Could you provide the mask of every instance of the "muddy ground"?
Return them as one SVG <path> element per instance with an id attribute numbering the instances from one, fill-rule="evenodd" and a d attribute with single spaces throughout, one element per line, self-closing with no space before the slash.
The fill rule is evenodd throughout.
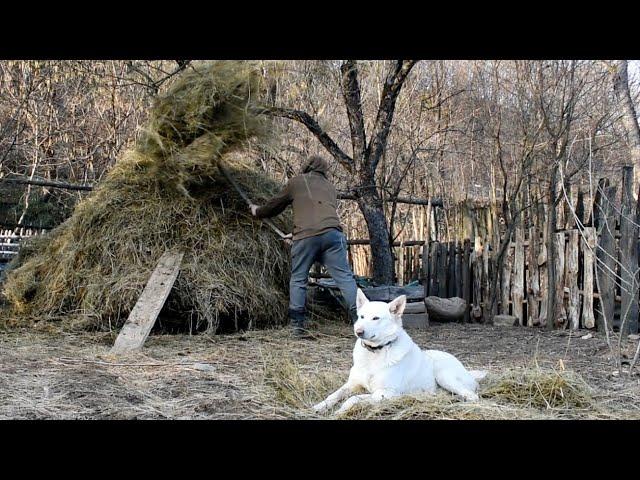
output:
<path id="1" fill-rule="evenodd" d="M 117 332 L 71 332 L 56 328 L 0 331 L 0 419 L 249 419 L 332 418 L 316 414 L 308 407 L 346 380 L 351 363 L 351 351 L 355 340 L 348 325 L 326 324 L 317 327 L 315 340 L 295 340 L 283 329 L 217 336 L 152 334 L 146 342 L 143 355 L 114 359 L 108 355 Z M 608 412 L 605 416 L 576 412 L 562 418 L 640 418 L 640 368 L 636 367 L 633 375 L 628 375 L 628 365 L 618 372 L 604 337 L 592 332 L 593 338 L 582 339 L 588 332 L 549 331 L 520 327 L 497 327 L 472 324 L 433 324 L 427 330 L 407 329 L 421 348 L 442 349 L 454 354 L 469 368 L 489 370 L 493 374 L 520 368 L 546 367 L 577 372 L 592 388 L 600 410 Z M 520 418 L 558 418 L 557 412 L 542 410 L 521 414 Z M 639 340 L 630 340 L 623 350 L 630 359 Z"/>

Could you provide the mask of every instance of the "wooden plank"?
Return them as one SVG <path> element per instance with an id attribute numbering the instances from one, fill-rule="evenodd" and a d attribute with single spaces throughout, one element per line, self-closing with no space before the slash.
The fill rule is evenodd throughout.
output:
<path id="1" fill-rule="evenodd" d="M 462 297 L 467 303 L 469 306 L 471 303 L 471 274 L 470 253 L 471 255 L 470 239 L 465 239 L 463 243 L 462 268 Z M 465 313 L 464 322 L 469 323 L 469 308 Z"/>
<path id="2" fill-rule="evenodd" d="M 443 242 L 439 244 L 438 269 L 438 284 L 439 288 L 438 292 L 438 296 L 443 298 L 447 298 L 448 286 L 447 281 L 448 265 L 447 261 L 448 255 L 448 248 L 447 243 Z"/>
<path id="3" fill-rule="evenodd" d="M 481 304 L 483 299 L 481 294 L 482 286 L 482 273 L 483 269 L 482 252 L 482 247 L 480 239 L 477 235 L 474 241 L 474 251 L 472 256 L 473 272 L 473 306 L 471 314 L 474 321 L 479 321 L 482 316 L 482 311 Z"/>
<path id="4" fill-rule="evenodd" d="M 524 289 L 524 230 L 521 224 L 516 227 L 515 238 L 516 239 L 514 253 L 513 278 L 512 288 L 513 314 L 518 320 L 520 326 L 524 325 L 525 322 L 523 309 Z"/>
<path id="5" fill-rule="evenodd" d="M 583 299 L 582 322 L 584 328 L 595 328 L 595 320 L 593 304 L 594 302 L 594 263 L 596 243 L 596 231 L 594 227 L 585 227 L 581 242 L 583 254 Z"/>
<path id="6" fill-rule="evenodd" d="M 482 282 L 481 291 L 482 301 L 485 306 L 482 317 L 483 321 L 487 321 L 487 316 L 490 315 L 489 309 L 490 305 L 489 306 L 491 292 L 490 289 L 490 277 L 489 244 L 485 241 L 483 246 L 482 259 Z M 485 219 L 488 218 L 485 214 Z M 488 236 L 488 229 L 487 234 Z"/>
<path id="7" fill-rule="evenodd" d="M 554 261 L 555 263 L 556 279 L 555 285 L 551 286 L 552 290 L 555 291 L 556 300 L 555 301 L 555 311 L 552 317 L 556 327 L 565 324 L 567 317 L 564 302 L 564 287 L 565 265 L 565 239 L 563 233 L 556 233 L 552 235 L 555 242 L 556 255 Z"/>
<path id="8" fill-rule="evenodd" d="M 582 190 L 579 190 L 578 193 L 576 207 L 575 212 L 577 217 L 579 221 L 585 224 L 585 211 L 584 198 L 584 194 Z"/>
<path id="9" fill-rule="evenodd" d="M 600 308 L 595 311 L 596 328 L 600 331 L 604 331 L 605 321 L 612 329 L 615 307 L 615 293 L 616 285 L 615 278 L 617 253 L 615 239 L 613 234 L 615 227 L 615 211 L 611 202 L 615 199 L 617 186 L 608 187 L 604 186 L 604 195 L 600 189 L 596 198 L 596 205 L 594 209 L 594 222 L 600 237 L 596 255 L 598 259 L 598 264 L 596 269 L 597 281 L 600 297 Z M 600 184 L 606 185 L 605 181 Z"/>
<path id="10" fill-rule="evenodd" d="M 547 297 L 550 293 L 549 288 L 549 283 L 547 263 L 548 258 L 546 241 L 542 240 L 540 244 L 540 249 L 537 262 L 539 270 L 539 277 L 541 297 L 540 298 L 540 308 L 539 323 L 541 326 L 545 326 L 549 317 L 547 310 Z"/>
<path id="11" fill-rule="evenodd" d="M 455 249 L 455 266 L 456 278 L 454 295 L 459 298 L 463 298 L 463 279 L 462 258 L 463 256 L 462 245 L 460 242 L 456 242 Z"/>
<path id="12" fill-rule="evenodd" d="M 417 247 L 410 247 L 411 255 L 411 275 L 409 281 L 412 281 L 419 278 L 421 265 L 420 264 L 420 250 L 419 246 Z"/>
<path id="13" fill-rule="evenodd" d="M 569 230 L 575 228 L 575 218 L 572 212 L 572 206 L 575 212 L 576 195 L 574 186 L 570 184 L 565 184 L 565 187 L 568 199 L 568 203 L 566 200 L 562 203 L 563 205 L 562 212 L 563 210 L 563 222 L 559 225 L 563 225 L 563 230 Z"/>
<path id="14" fill-rule="evenodd" d="M 430 243 L 431 256 L 430 259 L 430 279 L 429 294 L 433 296 L 438 296 L 439 292 L 438 277 L 438 258 L 440 250 L 439 247 L 439 242 L 434 241 Z"/>
<path id="15" fill-rule="evenodd" d="M 429 246 L 426 242 L 422 247 L 422 277 L 420 282 L 423 286 L 425 292 L 425 296 L 429 296 L 429 277 L 430 273 L 429 268 Z"/>
<path id="16" fill-rule="evenodd" d="M 625 335 L 638 333 L 638 243 L 637 239 L 639 231 L 637 226 L 640 221 L 633 196 L 633 166 L 623 166 L 622 199 L 620 222 L 620 241 L 619 245 L 621 269 L 621 295 L 622 299 L 621 310 L 621 333 Z"/>
<path id="17" fill-rule="evenodd" d="M 567 304 L 567 318 L 571 329 L 575 330 L 579 329 L 580 302 L 578 283 L 578 273 L 579 267 L 578 262 L 579 238 L 579 232 L 576 230 L 571 230 L 566 247 L 565 264 L 566 262 L 565 275 L 565 287 L 569 289 L 569 294 Z"/>
<path id="18" fill-rule="evenodd" d="M 404 285 L 404 275 L 405 271 L 404 258 L 404 249 L 401 244 L 399 249 L 398 262 L 398 267 L 397 282 L 400 286 Z"/>
<path id="19" fill-rule="evenodd" d="M 509 307 L 511 295 L 511 279 L 513 268 L 514 248 L 508 247 L 505 253 L 502 270 L 501 299 L 501 307 L 500 312 L 504 315 L 510 315 Z"/>
<path id="20" fill-rule="evenodd" d="M 539 231 L 536 225 L 532 224 L 529 235 L 529 241 L 530 245 L 528 250 L 527 259 L 528 266 L 527 285 L 527 326 L 533 326 L 539 324 L 539 305 L 540 295 L 539 270 L 537 260 L 539 252 Z"/>
<path id="21" fill-rule="evenodd" d="M 163 254 L 137 302 L 133 308 L 114 345 L 109 353 L 117 355 L 134 351 L 141 349 L 153 326 L 169 294 L 178 275 L 184 252 L 179 252 L 170 251 Z"/>
<path id="22" fill-rule="evenodd" d="M 412 281 L 420 277 L 420 271 L 421 267 L 420 260 L 421 253 L 420 252 L 421 248 L 419 246 L 415 247 L 411 247 L 410 249 L 412 253 L 411 276 L 411 281 Z"/>
<path id="23" fill-rule="evenodd" d="M 456 281 L 457 283 L 455 268 L 455 259 L 456 255 L 455 248 L 455 242 L 448 242 L 448 282 L 447 297 L 451 298 L 456 296 L 455 289 L 456 291 Z"/>

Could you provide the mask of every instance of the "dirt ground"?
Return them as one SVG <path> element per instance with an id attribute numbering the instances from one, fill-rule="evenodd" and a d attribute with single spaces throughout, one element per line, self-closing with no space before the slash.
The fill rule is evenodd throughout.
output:
<path id="1" fill-rule="evenodd" d="M 316 340 L 295 340 L 283 329 L 211 337 L 204 335 L 150 335 L 142 354 L 124 358 L 113 358 L 108 355 L 117 333 L 66 332 L 55 329 L 6 330 L 0 332 L 0 419 L 240 419 L 333 418 L 316 415 L 309 407 L 346 380 L 351 363 L 351 351 L 355 340 L 348 325 L 327 324 L 317 326 Z M 640 418 L 640 377 L 637 366 L 633 375 L 617 371 L 603 336 L 594 333 L 592 338 L 582 339 L 588 332 L 548 331 L 530 328 L 451 324 L 433 324 L 427 330 L 407 329 L 417 344 L 424 348 L 442 349 L 454 354 L 469 368 L 486 369 L 495 375 L 507 370 L 537 366 L 575 371 L 592 387 L 603 415 L 571 413 L 563 418 Z M 523 418 L 558 418 L 555 413 L 538 410 Z M 627 357 L 632 358 L 638 341 L 632 339 L 625 347 Z"/>

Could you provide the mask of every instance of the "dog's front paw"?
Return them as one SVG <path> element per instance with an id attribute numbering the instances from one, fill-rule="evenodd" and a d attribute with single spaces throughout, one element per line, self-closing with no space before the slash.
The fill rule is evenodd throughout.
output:
<path id="1" fill-rule="evenodd" d="M 313 410 L 317 413 L 321 413 L 325 412 L 328 408 L 326 401 L 323 401 L 313 406 Z"/>
<path id="2" fill-rule="evenodd" d="M 346 413 L 358 402 L 352 398 L 350 398 L 350 399 L 344 402 L 341 406 L 335 413 L 336 416 L 340 416 Z"/>

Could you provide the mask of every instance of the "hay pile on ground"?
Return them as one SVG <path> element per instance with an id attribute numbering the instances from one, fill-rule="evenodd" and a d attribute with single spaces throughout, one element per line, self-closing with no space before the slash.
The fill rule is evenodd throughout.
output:
<path id="1" fill-rule="evenodd" d="M 226 320 L 234 327 L 260 326 L 285 321 L 287 304 L 288 252 L 280 239 L 251 216 L 242 200 L 219 173 L 217 166 L 222 161 L 254 200 L 258 203 L 276 192 L 280 187 L 258 170 L 248 157 L 249 143 L 258 144 L 266 139 L 266 119 L 249 111 L 261 93 L 261 77 L 250 62 L 207 62 L 193 68 L 181 75 L 164 95 L 159 97 L 135 148 L 126 152 L 92 194 L 78 205 L 70 218 L 56 229 L 23 249 L 8 273 L 3 293 L 15 312 L 27 317 L 56 318 L 72 313 L 85 315 L 94 325 L 112 327 L 122 323 L 135 303 L 161 255 L 168 249 L 176 247 L 185 251 L 182 268 L 166 307 L 190 326 L 215 331 Z M 290 218 L 277 221 L 282 230 L 291 231 Z"/>
<path id="2" fill-rule="evenodd" d="M 451 419 L 455 420 L 510 419 L 524 418 L 531 419 L 574 417 L 578 415 L 594 418 L 609 416 L 600 409 L 591 394 L 591 387 L 575 372 L 545 368 L 532 367 L 525 369 L 508 369 L 496 375 L 491 375 L 480 384 L 480 402 L 465 402 L 449 392 L 439 389 L 435 395 L 423 394 L 406 395 L 388 400 L 379 404 L 358 404 L 338 418 L 344 419 Z M 314 404 L 324 399 L 343 384 L 346 378 L 336 372 L 326 371 L 320 375 L 312 372 L 304 372 L 293 358 L 279 356 L 267 361 L 264 374 L 265 385 L 271 389 L 275 401 L 279 403 L 280 409 L 294 416 L 314 416 L 309 411 Z M 329 418 L 334 416 L 335 410 L 328 413 Z"/>
<path id="3" fill-rule="evenodd" d="M 575 372 L 565 370 L 533 368 L 525 369 L 510 370 L 496 378 L 489 377 L 487 382 L 483 384 L 481 393 L 482 397 L 503 403 L 507 403 L 529 408 L 560 410 L 590 408 L 594 403 L 589 385 Z"/>

